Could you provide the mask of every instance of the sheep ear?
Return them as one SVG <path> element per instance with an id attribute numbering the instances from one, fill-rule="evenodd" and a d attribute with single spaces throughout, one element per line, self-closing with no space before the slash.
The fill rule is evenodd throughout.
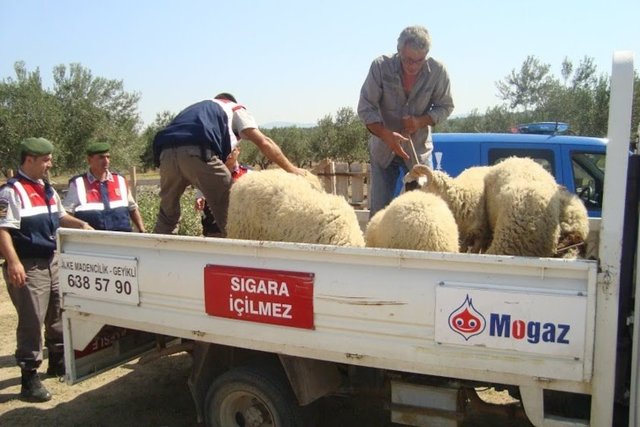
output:
<path id="1" fill-rule="evenodd" d="M 418 164 L 413 166 L 411 171 L 410 174 L 415 177 L 426 176 L 428 177 L 431 176 L 430 170 L 428 166 L 422 164 Z"/>
<path id="2" fill-rule="evenodd" d="M 412 172 L 410 172 L 406 174 L 405 175 L 403 178 L 403 183 L 406 184 L 416 181 L 417 177 L 412 174 Z"/>

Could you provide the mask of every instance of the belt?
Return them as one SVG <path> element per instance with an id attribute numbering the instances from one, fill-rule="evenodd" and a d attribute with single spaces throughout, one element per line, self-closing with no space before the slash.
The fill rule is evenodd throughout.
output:
<path id="1" fill-rule="evenodd" d="M 194 147 L 200 149 L 201 157 L 203 161 L 207 162 L 214 157 L 221 157 L 210 148 L 204 148 L 199 145 L 195 144 L 179 144 L 167 144 L 162 146 L 162 150 L 167 149 Z"/>

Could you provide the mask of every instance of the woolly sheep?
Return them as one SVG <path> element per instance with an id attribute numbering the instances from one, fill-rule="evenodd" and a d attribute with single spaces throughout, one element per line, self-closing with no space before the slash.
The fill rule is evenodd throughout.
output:
<path id="1" fill-rule="evenodd" d="M 563 187 L 560 187 L 560 198 L 562 206 L 561 213 L 559 220 L 560 230 L 560 235 L 558 245 L 558 249 L 559 255 L 565 258 L 575 258 L 578 256 L 586 257 L 590 246 L 589 236 L 590 234 L 588 213 L 584 204 L 580 198 Z"/>
<path id="2" fill-rule="evenodd" d="M 561 251 L 564 247 L 572 245 L 583 246 L 588 234 L 588 218 L 586 210 L 579 198 L 557 184 L 553 176 L 532 159 L 511 157 L 491 167 L 475 168 L 460 181 L 443 178 L 442 173 L 427 172 L 429 184 L 423 189 L 442 195 L 449 204 L 461 228 L 462 243 L 471 244 L 473 251 L 495 254 L 550 257 L 555 256 L 574 257 L 580 253 L 575 246 L 566 252 Z M 466 197 L 470 202 L 470 208 L 463 209 L 465 203 L 458 203 Z M 412 174 L 424 173 L 424 168 L 417 168 Z M 462 191 L 465 196 L 455 196 Z"/>
<path id="3" fill-rule="evenodd" d="M 407 179 L 414 179 L 420 175 L 424 175 L 427 179 L 425 184 L 421 186 L 422 190 L 439 196 L 447 203 L 455 218 L 459 233 L 459 250 L 465 252 L 480 252 L 488 246 L 490 235 L 485 211 L 484 188 L 484 178 L 491 167 L 472 167 L 465 170 L 454 179 L 444 172 L 430 169 L 423 165 L 416 165 L 408 175 Z"/>
<path id="4" fill-rule="evenodd" d="M 279 168 L 249 173 L 233 184 L 230 194 L 227 228 L 227 237 L 241 239 L 323 244 L 364 247 L 364 239 L 354 210 L 343 197 L 329 194 L 324 191 L 318 177 L 309 173 L 304 177 L 285 172 Z"/>
<path id="5" fill-rule="evenodd" d="M 376 213 L 368 223 L 365 233 L 366 246 L 371 247 L 406 249 L 445 252 L 458 252 L 458 229 L 453 215 L 445 202 L 438 196 L 420 191 L 409 191 L 397 197 L 384 209 Z"/>
<path id="6" fill-rule="evenodd" d="M 568 243 L 584 243 L 588 234 L 588 217 L 586 209 L 578 197 L 568 192 L 565 188 L 558 185 L 553 177 L 540 165 L 531 159 L 512 157 L 505 160 L 492 167 L 485 177 L 485 190 L 488 222 L 493 234 L 492 242 L 485 253 L 498 254 L 536 256 L 548 257 L 557 255 L 559 246 Z"/>

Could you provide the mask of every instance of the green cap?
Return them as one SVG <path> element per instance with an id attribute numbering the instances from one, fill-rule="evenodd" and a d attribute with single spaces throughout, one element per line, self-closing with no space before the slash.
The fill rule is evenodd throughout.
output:
<path id="1" fill-rule="evenodd" d="M 27 154 L 34 155 L 38 156 L 51 154 L 54 148 L 51 142 L 44 138 L 31 137 L 25 139 L 21 141 L 20 146 L 20 150 L 21 154 Z"/>
<path id="2" fill-rule="evenodd" d="M 87 155 L 91 155 L 100 154 L 106 153 L 110 151 L 110 144 L 105 142 L 94 142 L 96 143 L 92 143 L 87 147 L 86 151 Z"/>

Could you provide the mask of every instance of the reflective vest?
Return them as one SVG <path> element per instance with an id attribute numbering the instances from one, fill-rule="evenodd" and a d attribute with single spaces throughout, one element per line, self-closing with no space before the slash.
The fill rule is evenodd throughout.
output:
<path id="1" fill-rule="evenodd" d="M 56 248 L 56 231 L 59 227 L 59 213 L 54 189 L 47 183 L 43 185 L 28 179 L 21 175 L 10 179 L 7 183 L 18 195 L 21 202 L 20 211 L 20 229 L 9 229 L 17 255 L 21 258 L 48 258 L 52 256 Z"/>
<path id="2" fill-rule="evenodd" d="M 101 182 L 97 180 L 90 182 L 88 174 L 79 175 L 70 180 L 76 187 L 79 204 L 74 210 L 74 215 L 78 218 L 89 223 L 95 230 L 125 231 L 132 232 L 128 203 L 128 188 L 125 178 L 112 172 L 113 181 L 108 180 Z"/>
<path id="3" fill-rule="evenodd" d="M 221 160 L 225 161 L 231 150 L 237 143 L 237 138 L 232 129 L 233 112 L 245 107 L 230 101 L 217 100 L 205 100 L 189 106 L 182 111 L 163 129 L 158 132 L 154 138 L 153 147 L 154 162 L 158 167 L 161 151 L 167 148 L 190 146 L 200 147 L 202 161 L 208 161 L 212 154 L 216 156 Z"/>

